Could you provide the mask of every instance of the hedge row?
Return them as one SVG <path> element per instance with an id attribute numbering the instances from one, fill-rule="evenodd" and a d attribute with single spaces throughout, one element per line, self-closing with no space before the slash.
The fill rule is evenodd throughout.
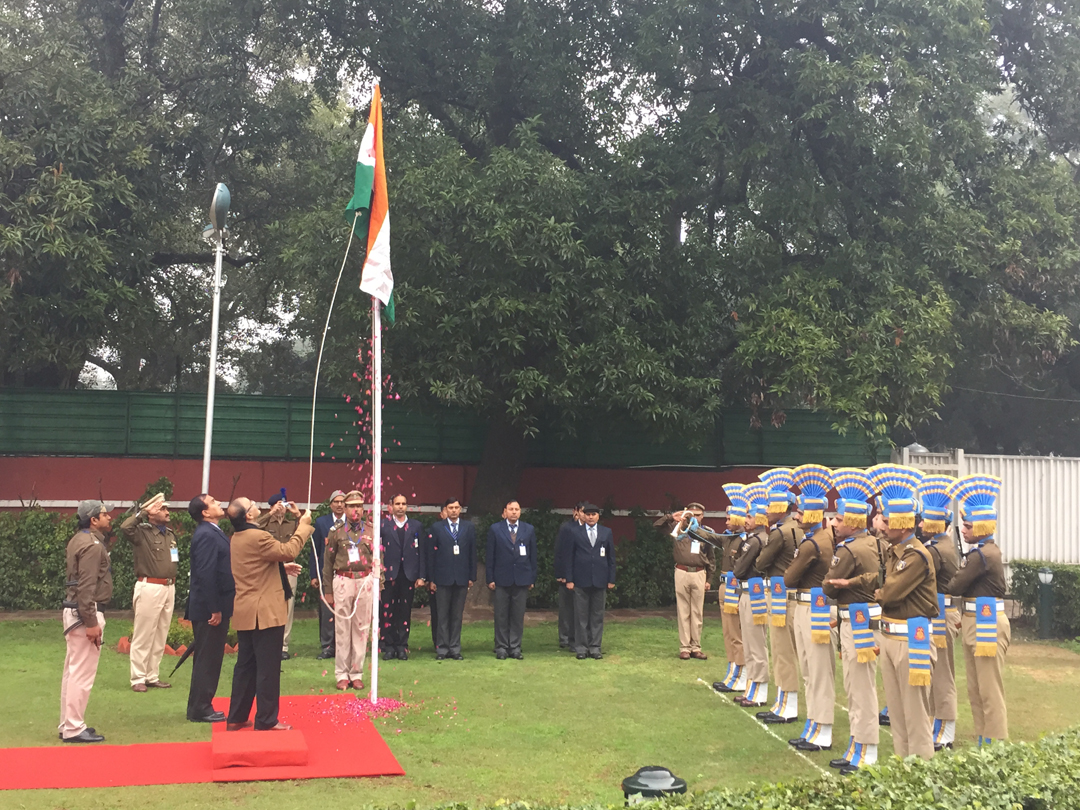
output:
<path id="1" fill-rule="evenodd" d="M 1077 638 L 1080 634 L 1080 566 L 1020 560 L 1011 562 L 1011 594 L 1020 605 L 1024 615 L 1036 616 L 1039 605 L 1039 589 L 1038 570 L 1047 566 L 1055 573 L 1051 586 L 1053 591 L 1052 632 L 1056 637 Z"/>
<path id="2" fill-rule="evenodd" d="M 66 571 L 66 544 L 77 529 L 75 518 L 33 507 L 0 515 L 0 569 L 6 573 L 0 580 L 0 610 L 58 609 L 64 596 Z M 670 540 L 640 514 L 633 538 L 620 538 L 617 547 L 618 583 L 608 600 L 609 607 L 650 608 L 674 604 L 673 563 Z M 553 556 L 555 536 L 565 517 L 552 511 L 549 504 L 525 511 L 522 519 L 534 525 L 537 531 L 539 578 L 528 600 L 529 607 L 546 608 L 557 606 L 557 584 L 553 578 Z M 130 609 L 134 583 L 131 545 L 121 535 L 111 548 L 114 587 L 113 608 Z M 181 616 L 188 591 L 188 567 L 190 540 L 195 525 L 184 509 L 172 512 L 172 527 L 176 534 L 181 563 L 177 574 L 176 613 Z M 314 607 L 317 603 L 316 590 L 310 587 L 309 554 L 306 549 L 297 560 L 303 565 L 298 596 L 301 605 Z M 157 491 L 172 499 L 173 484 L 164 477 L 148 485 L 141 502 Z M 487 529 L 494 520 L 490 515 L 476 518 L 479 541 L 478 555 L 483 560 Z M 416 592 L 417 605 L 426 604 L 427 591 Z M 438 518 L 426 512 L 420 519 L 428 526 Z M 325 502 L 313 513 L 317 517 L 330 511 Z M 116 512 L 113 524 L 117 531 L 125 516 Z M 232 527 L 224 520 L 221 527 L 229 534 Z"/>

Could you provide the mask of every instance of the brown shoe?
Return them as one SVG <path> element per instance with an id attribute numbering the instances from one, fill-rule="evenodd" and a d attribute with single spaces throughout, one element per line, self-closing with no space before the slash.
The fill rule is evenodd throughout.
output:
<path id="1" fill-rule="evenodd" d="M 226 723 L 226 731 L 236 731 L 253 726 L 251 721 L 247 721 L 242 723 Z"/>
<path id="2" fill-rule="evenodd" d="M 362 690 L 364 687 L 362 680 L 354 680 L 349 683 L 350 688 L 358 690 Z"/>
<path id="3" fill-rule="evenodd" d="M 350 682 L 347 680 L 341 680 L 336 683 L 336 688 L 341 691 L 347 690 L 350 686 Z"/>
<path id="4" fill-rule="evenodd" d="M 261 731 L 268 730 L 275 731 L 279 731 L 292 730 L 293 727 L 290 725 L 278 722 L 274 727 L 267 729 L 255 729 Z"/>
<path id="5" fill-rule="evenodd" d="M 682 660 L 689 660 L 692 654 L 686 651 L 681 651 L 678 657 Z"/>
<path id="6" fill-rule="evenodd" d="M 171 688 L 171 684 L 166 682 L 156 681 L 154 682 L 149 682 L 145 685 L 148 687 L 155 688 L 159 688 L 166 689 Z"/>
<path id="7" fill-rule="evenodd" d="M 695 651 L 690 653 L 690 658 L 701 660 L 707 660 L 708 656 L 701 651 Z"/>
<path id="8" fill-rule="evenodd" d="M 133 692 L 142 693 L 147 692 L 147 685 L 144 683 L 133 684 L 131 688 Z"/>

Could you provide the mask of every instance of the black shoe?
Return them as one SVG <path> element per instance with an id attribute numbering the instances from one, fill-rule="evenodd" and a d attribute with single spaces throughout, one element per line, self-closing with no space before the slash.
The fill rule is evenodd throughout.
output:
<path id="1" fill-rule="evenodd" d="M 104 736 L 92 732 L 90 728 L 83 730 L 80 734 L 70 737 L 62 738 L 63 742 L 68 743 L 96 743 L 105 741 Z"/>
<path id="2" fill-rule="evenodd" d="M 384 652 L 382 655 L 382 660 L 386 661 L 395 660 L 397 659 L 397 653 L 392 651 L 390 652 Z"/>
<path id="3" fill-rule="evenodd" d="M 715 691 L 721 693 L 729 693 L 734 691 L 732 688 L 728 687 L 725 683 L 721 682 L 713 682 L 712 686 Z"/>
<path id="4" fill-rule="evenodd" d="M 831 745 L 827 746 L 822 746 L 804 739 L 794 742 L 793 744 L 796 749 L 800 751 L 809 752 L 825 751 L 833 749 Z"/>
<path id="5" fill-rule="evenodd" d="M 198 722 L 209 723 L 224 722 L 226 718 L 225 714 L 220 711 L 215 711 L 208 715 L 201 717 L 188 717 L 189 722 Z"/>
<path id="6" fill-rule="evenodd" d="M 281 654 L 281 661 L 286 661 L 290 660 L 291 657 L 288 651 L 282 651 Z"/>
<path id="7" fill-rule="evenodd" d="M 804 742 L 804 738 L 799 738 L 789 739 L 788 744 L 794 747 L 797 747 L 799 743 Z"/>
<path id="8" fill-rule="evenodd" d="M 772 716 L 761 718 L 762 722 L 766 724 L 787 724 L 797 722 L 798 717 L 785 718 L 778 715 L 772 714 Z"/>
<path id="9" fill-rule="evenodd" d="M 934 744 L 934 751 L 939 752 L 945 749 L 953 749 L 953 743 L 946 743 L 944 744 Z"/>
<path id="10" fill-rule="evenodd" d="M 454 660 L 459 661 L 463 660 L 463 655 L 460 653 L 454 653 L 449 656 L 449 657 Z"/>
<path id="11" fill-rule="evenodd" d="M 599 660 L 603 658 L 603 654 L 600 652 L 595 652 L 597 653 L 592 653 L 590 657 L 595 660 Z"/>
<path id="12" fill-rule="evenodd" d="M 879 726 L 891 726 L 891 721 L 889 715 L 885 714 L 879 714 L 878 720 Z"/>
<path id="13" fill-rule="evenodd" d="M 519 651 L 510 653 L 510 657 L 517 660 L 523 660 L 523 654 Z"/>
<path id="14" fill-rule="evenodd" d="M 335 652 L 331 650 L 322 650 L 316 657 L 317 660 L 329 660 L 335 658 Z"/>
<path id="15" fill-rule="evenodd" d="M 496 659 L 501 660 L 505 660 L 508 656 L 506 652 L 501 650 L 495 653 Z"/>
<path id="16" fill-rule="evenodd" d="M 439 661 L 446 660 L 447 656 L 443 654 L 437 654 L 436 656 L 436 660 Z"/>
<path id="17" fill-rule="evenodd" d="M 397 652 L 397 656 L 398 660 L 404 660 L 402 661 L 408 660 L 409 654 L 407 649 L 402 649 Z"/>
<path id="18" fill-rule="evenodd" d="M 839 775 L 848 775 L 855 774 L 859 772 L 859 768 L 855 766 L 848 765 L 839 769 Z"/>
<path id="19" fill-rule="evenodd" d="M 88 731 L 92 734 L 96 734 L 96 729 L 92 727 L 87 727 L 86 731 Z M 63 740 L 63 736 L 62 732 L 58 732 L 58 739 Z"/>
<path id="20" fill-rule="evenodd" d="M 585 653 L 577 653 L 576 656 L 577 660 L 585 660 L 589 656 Z"/>
<path id="21" fill-rule="evenodd" d="M 771 710 L 767 711 L 756 712 L 755 716 L 758 720 L 764 721 L 768 718 L 777 717 Z"/>
<path id="22" fill-rule="evenodd" d="M 839 758 L 830 760 L 829 765 L 830 767 L 839 769 L 850 766 L 850 761 L 845 758 Z"/>

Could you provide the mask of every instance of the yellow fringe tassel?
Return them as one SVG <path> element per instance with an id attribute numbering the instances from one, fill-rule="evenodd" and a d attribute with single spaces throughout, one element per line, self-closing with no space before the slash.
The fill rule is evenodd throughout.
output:
<path id="1" fill-rule="evenodd" d="M 878 658 L 876 650 L 872 649 L 863 649 L 857 651 L 857 659 L 858 663 L 873 663 Z"/>
<path id="2" fill-rule="evenodd" d="M 944 520 L 929 520 L 924 518 L 923 523 L 923 529 L 924 535 L 928 535 L 932 536 L 944 532 L 946 524 Z"/>
<path id="3" fill-rule="evenodd" d="M 812 511 L 808 510 L 803 512 L 801 522 L 811 524 L 820 523 L 823 519 L 825 513 L 821 510 L 814 510 Z"/>
<path id="4" fill-rule="evenodd" d="M 760 615 L 754 615 L 752 622 L 755 625 L 767 625 L 769 617 L 765 614 Z"/>
<path id="5" fill-rule="evenodd" d="M 997 645 L 996 641 L 993 643 L 976 643 L 974 656 L 978 657 L 996 657 L 997 653 Z"/>
<path id="6" fill-rule="evenodd" d="M 996 520 L 982 520 L 973 522 L 973 533 L 975 537 L 986 537 L 992 535 L 996 532 Z"/>
<path id="7" fill-rule="evenodd" d="M 775 615 L 771 617 L 771 625 L 774 627 L 781 627 L 781 628 L 786 626 L 786 615 L 780 614 L 782 615 Z"/>
<path id="8" fill-rule="evenodd" d="M 739 611 L 737 605 L 729 605 L 725 604 L 722 609 L 722 612 L 731 615 L 737 615 Z"/>
<path id="9" fill-rule="evenodd" d="M 827 631 L 811 631 L 811 639 L 814 644 L 825 644 L 831 642 L 831 633 Z"/>
<path id="10" fill-rule="evenodd" d="M 929 686 L 931 683 L 931 673 L 928 672 L 909 669 L 909 686 Z"/>
<path id="11" fill-rule="evenodd" d="M 888 525 L 890 529 L 905 529 L 914 528 L 915 524 L 915 515 L 912 513 L 898 514 L 891 515 L 888 519 Z"/>
<path id="12" fill-rule="evenodd" d="M 945 637 L 934 635 L 932 638 L 932 642 L 934 646 L 941 648 L 947 647 L 947 641 Z"/>
<path id="13" fill-rule="evenodd" d="M 856 528 L 866 528 L 866 515 L 846 513 L 844 516 L 844 524 L 849 527 Z"/>

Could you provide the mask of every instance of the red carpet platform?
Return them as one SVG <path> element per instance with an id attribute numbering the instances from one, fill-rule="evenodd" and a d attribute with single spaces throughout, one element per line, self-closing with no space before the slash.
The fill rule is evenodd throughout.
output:
<path id="1" fill-rule="evenodd" d="M 405 773 L 370 720 L 362 702 L 352 695 L 309 695 L 281 697 L 280 720 L 293 726 L 293 732 L 225 731 L 224 724 L 213 724 L 212 742 L 147 744 L 123 746 L 104 745 L 57 745 L 45 747 L 0 749 L 0 789 L 68 788 L 297 779 L 401 775 Z M 226 711 L 229 699 L 216 699 L 215 707 Z"/>

